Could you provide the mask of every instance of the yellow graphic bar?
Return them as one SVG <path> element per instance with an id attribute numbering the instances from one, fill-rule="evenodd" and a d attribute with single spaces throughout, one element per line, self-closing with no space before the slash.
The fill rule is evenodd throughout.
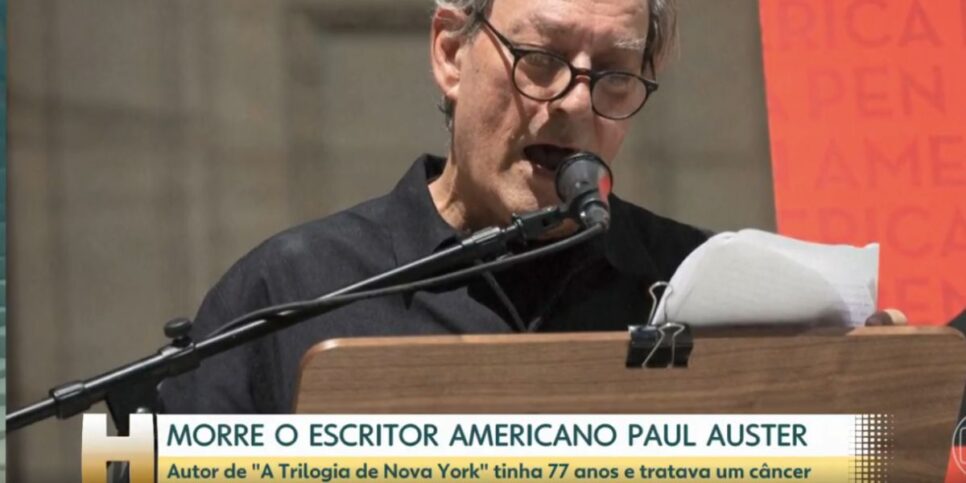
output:
<path id="1" fill-rule="evenodd" d="M 298 457 L 251 458 L 221 457 L 217 458 L 163 457 L 158 460 L 158 483 L 193 481 L 220 482 L 253 482 L 282 481 L 295 483 L 322 482 L 393 482 L 410 481 L 433 482 L 604 482 L 659 482 L 664 481 L 689 482 L 728 481 L 736 482 L 791 481 L 829 482 L 880 481 L 875 475 L 884 476 L 884 468 L 875 467 L 876 462 L 858 460 L 851 457 L 810 457 L 670 458 L 589 457 L 585 458 L 481 457 L 389 457 L 354 458 Z"/>

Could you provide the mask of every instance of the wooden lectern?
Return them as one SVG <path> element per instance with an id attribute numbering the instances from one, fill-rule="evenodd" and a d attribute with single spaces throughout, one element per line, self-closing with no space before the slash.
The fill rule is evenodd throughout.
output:
<path id="1" fill-rule="evenodd" d="M 966 342 L 958 331 L 940 327 L 868 327 L 855 329 L 741 329 L 696 331 L 688 368 L 646 369 L 625 367 L 629 338 L 627 333 L 586 333 L 438 336 L 342 339 L 320 342 L 304 356 L 295 411 L 302 413 L 591 413 L 678 414 L 689 413 L 788 414 L 889 414 L 894 416 L 894 458 L 889 473 L 891 481 L 943 481 L 966 378 Z"/>

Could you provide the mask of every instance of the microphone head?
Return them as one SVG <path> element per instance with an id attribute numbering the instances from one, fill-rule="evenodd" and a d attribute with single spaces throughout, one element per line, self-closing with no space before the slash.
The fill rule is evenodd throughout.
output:
<path id="1" fill-rule="evenodd" d="M 587 152 L 579 152 L 565 158 L 560 164 L 557 169 L 555 184 L 557 193 L 561 200 L 566 204 L 592 191 L 597 191 L 605 203 L 612 188 L 612 176 L 610 168 L 595 154 Z"/>
<path id="2" fill-rule="evenodd" d="M 578 152 L 564 159 L 557 168 L 555 183 L 557 193 L 570 215 L 576 217 L 586 226 L 599 222 L 606 224 L 609 220 L 608 205 L 608 197 L 612 188 L 612 175 L 610 169 L 597 155 L 587 152 Z"/>

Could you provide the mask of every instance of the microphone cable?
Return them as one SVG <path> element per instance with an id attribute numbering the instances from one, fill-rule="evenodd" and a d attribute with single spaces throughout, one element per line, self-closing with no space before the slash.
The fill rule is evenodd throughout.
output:
<path id="1" fill-rule="evenodd" d="M 583 243 L 601 234 L 607 229 L 604 224 L 597 224 L 572 236 L 537 249 L 514 255 L 507 256 L 449 273 L 416 281 L 370 290 L 334 296 L 327 295 L 311 300 L 274 305 L 245 314 L 215 329 L 202 341 L 198 342 L 199 348 L 217 337 L 224 336 L 228 337 L 231 332 L 247 324 L 251 326 L 280 322 L 286 325 L 298 322 L 295 318 L 303 319 L 306 314 L 320 315 L 345 305 L 362 300 L 421 290 L 464 280 L 488 271 L 497 272 L 525 262 L 565 250 Z"/>

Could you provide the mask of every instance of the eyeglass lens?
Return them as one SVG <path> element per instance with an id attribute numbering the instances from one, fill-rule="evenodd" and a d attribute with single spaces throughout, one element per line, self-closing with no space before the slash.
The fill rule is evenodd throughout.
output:
<path id="1" fill-rule="evenodd" d="M 573 73 L 569 65 L 561 59 L 551 55 L 539 52 L 525 52 L 516 62 L 513 75 L 514 84 L 523 94 L 537 100 L 548 101 L 558 97 L 571 86 Z M 602 116 L 613 118 L 623 118 L 631 115 L 639 109 L 646 99 L 648 93 L 645 84 L 637 77 L 629 74 L 617 72 L 609 72 L 599 77 L 593 82 L 592 101 L 595 110 Z"/>

